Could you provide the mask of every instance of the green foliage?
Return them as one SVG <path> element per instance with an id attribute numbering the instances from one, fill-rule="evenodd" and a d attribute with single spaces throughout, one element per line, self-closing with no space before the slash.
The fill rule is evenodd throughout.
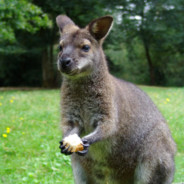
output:
<path id="1" fill-rule="evenodd" d="M 110 63 L 110 69 L 112 74 L 118 77 L 135 83 L 144 84 L 149 84 L 149 75 L 147 63 L 145 59 L 145 54 L 144 56 L 142 45 L 135 39 L 127 47 L 126 43 L 122 43 L 119 47 L 120 48 L 115 48 L 111 45 L 105 50 L 106 56 L 107 54 L 108 63 Z M 113 67 L 112 65 L 113 62 Z"/>
<path id="2" fill-rule="evenodd" d="M 69 157 L 60 154 L 59 143 L 61 136 L 59 125 L 60 117 L 59 106 L 60 94 L 59 90 L 39 90 L 35 91 L 0 91 L 0 120 L 1 118 L 0 128 L 0 184 L 10 184 L 14 183 L 19 184 L 31 184 L 35 183 L 50 184 L 55 184 L 59 183 L 66 184 L 73 184 L 73 177 Z M 184 149 L 183 151 L 184 143 L 184 131 L 183 133 L 184 125 L 184 119 L 183 114 L 184 108 L 183 104 L 184 98 L 184 88 L 166 88 L 140 87 L 148 93 L 157 105 L 167 120 L 173 137 L 177 144 L 178 152 L 176 156 L 176 171 L 174 183 L 180 183 L 184 181 Z M 6 129 L 9 128 L 10 132 Z"/>
<path id="3" fill-rule="evenodd" d="M 123 0 L 119 1 L 113 1 L 114 8 L 114 14 L 117 18 L 115 27 L 114 27 L 116 36 L 112 36 L 113 40 L 110 40 L 110 44 L 118 46 L 120 41 L 124 43 L 126 49 L 127 47 L 127 56 L 122 57 L 121 67 L 123 68 L 122 75 L 130 76 L 127 80 L 133 81 L 137 83 L 151 83 L 155 85 L 171 85 L 180 86 L 184 85 L 183 78 L 184 69 L 183 64 L 184 64 L 183 55 L 184 46 L 183 41 L 184 32 L 183 31 L 184 27 L 183 22 L 184 12 L 181 11 L 184 5 L 181 0 L 175 1 L 166 0 L 158 1 L 142 0 L 138 1 L 134 0 Z M 141 68 L 146 70 L 142 72 L 146 74 L 139 77 L 135 76 L 138 79 L 135 81 L 131 79 L 131 73 L 142 73 Z M 132 71 L 127 70 L 123 63 L 124 59 L 130 63 L 134 63 L 136 65 L 132 65 Z M 121 47 L 119 47 L 119 52 L 123 52 Z M 143 63 L 147 65 L 147 67 L 143 67 Z"/>
<path id="4" fill-rule="evenodd" d="M 1 26 L 0 33 L 0 43 L 6 42 L 10 42 L 11 43 L 16 41 L 15 32 L 15 31 L 22 30 L 34 33 L 40 29 L 42 27 L 46 27 L 51 26 L 51 22 L 46 14 L 38 7 L 33 4 L 27 0 L 0 0 L 0 28 Z"/>
<path id="5" fill-rule="evenodd" d="M 183 1 L 179 0 L 174 1 L 166 0 L 157 1 L 145 0 L 117 0 L 109 1 L 103 0 L 99 1 L 81 0 L 54 0 L 0 0 L 0 73 L 0 81 L 7 81 L 0 84 L 3 85 L 17 85 L 11 76 L 9 80 L 6 71 L 9 71 L 9 67 L 15 68 L 15 71 L 19 71 L 19 67 L 24 59 L 24 65 L 33 58 L 35 65 L 30 68 L 26 68 L 25 72 L 33 75 L 26 75 L 27 82 L 20 82 L 20 85 L 35 85 L 34 81 L 35 75 L 40 77 L 38 84 L 45 86 L 43 81 L 51 86 L 56 85 L 57 76 L 55 63 L 56 61 L 56 46 L 59 36 L 57 27 L 55 23 L 56 16 L 60 14 L 66 14 L 78 25 L 83 27 L 93 19 L 106 14 L 110 14 L 114 16 L 115 22 L 111 32 L 104 44 L 104 46 L 109 62 L 111 72 L 116 75 L 130 81 L 141 84 L 147 84 L 167 86 L 184 86 L 184 54 L 184 31 L 184 11 L 182 11 L 184 7 Z M 37 72 L 31 72 L 34 67 L 38 69 Z M 9 61 L 14 57 L 14 62 Z M 10 65 L 5 64 L 7 60 Z M 28 54 L 31 59 L 27 59 Z M 45 72 L 49 75 L 44 75 Z"/>

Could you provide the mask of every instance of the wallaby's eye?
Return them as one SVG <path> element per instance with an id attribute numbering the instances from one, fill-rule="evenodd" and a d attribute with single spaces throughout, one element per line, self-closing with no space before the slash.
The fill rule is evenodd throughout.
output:
<path id="1" fill-rule="evenodd" d="M 63 49 L 62 45 L 59 45 L 58 48 L 59 51 L 62 51 Z"/>
<path id="2" fill-rule="evenodd" d="M 90 46 L 88 45 L 84 45 L 83 44 L 82 49 L 84 52 L 88 52 L 90 50 Z"/>

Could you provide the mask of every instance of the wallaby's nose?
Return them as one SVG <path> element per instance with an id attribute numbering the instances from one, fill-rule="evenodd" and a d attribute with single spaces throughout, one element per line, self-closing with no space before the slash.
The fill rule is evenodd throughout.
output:
<path id="1" fill-rule="evenodd" d="M 72 59 L 68 57 L 64 58 L 62 58 L 61 57 L 60 62 L 62 69 L 66 70 L 64 69 L 66 69 L 71 65 L 72 61 Z"/>

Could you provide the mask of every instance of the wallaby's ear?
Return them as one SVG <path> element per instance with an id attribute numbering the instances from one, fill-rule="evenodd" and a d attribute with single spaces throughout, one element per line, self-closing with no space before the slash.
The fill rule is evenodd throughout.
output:
<path id="1" fill-rule="evenodd" d="M 65 15 L 60 15 L 56 17 L 56 22 L 61 32 L 63 32 L 64 28 L 65 27 L 67 26 L 65 25 L 73 25 L 74 26 L 75 25 L 73 21 L 68 17 Z"/>
<path id="2" fill-rule="evenodd" d="M 101 39 L 106 37 L 108 34 L 112 26 L 113 21 L 113 17 L 109 16 L 105 16 L 94 20 L 90 23 L 89 23 L 88 27 L 87 27 L 92 36 L 97 40 L 101 40 Z"/>

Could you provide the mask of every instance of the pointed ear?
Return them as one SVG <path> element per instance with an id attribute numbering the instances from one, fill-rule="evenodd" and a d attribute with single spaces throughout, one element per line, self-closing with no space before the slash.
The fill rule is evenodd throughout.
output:
<path id="1" fill-rule="evenodd" d="M 114 19 L 110 16 L 105 16 L 94 20 L 90 23 L 89 23 L 88 27 L 87 27 L 89 31 L 94 38 L 99 41 L 100 40 L 103 38 L 105 38 L 108 34 L 112 26 L 113 20 Z"/>
<path id="2" fill-rule="evenodd" d="M 66 28 L 66 25 L 73 25 L 74 26 L 75 25 L 73 21 L 68 17 L 65 15 L 60 15 L 56 17 L 56 21 L 57 25 L 62 33 L 64 29 L 65 26 Z"/>

